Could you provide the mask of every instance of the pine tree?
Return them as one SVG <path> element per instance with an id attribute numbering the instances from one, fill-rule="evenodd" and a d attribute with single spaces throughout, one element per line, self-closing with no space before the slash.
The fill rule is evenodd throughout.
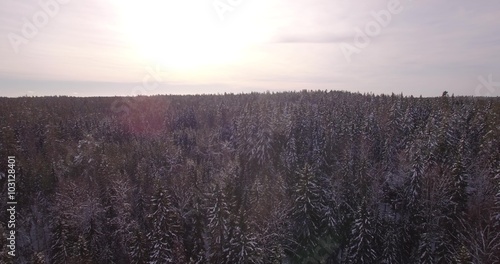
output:
<path id="1" fill-rule="evenodd" d="M 91 254 L 87 240 L 85 239 L 83 235 L 80 235 L 77 240 L 75 246 L 77 252 L 76 255 L 79 260 L 82 264 L 87 263 L 92 263 Z"/>
<path id="2" fill-rule="evenodd" d="M 436 243 L 434 239 L 433 234 L 429 232 L 426 232 L 422 234 L 421 239 L 419 245 L 419 262 L 417 263 L 426 264 L 431 264 L 435 263 L 435 259 L 434 258 Z"/>
<path id="3" fill-rule="evenodd" d="M 358 210 L 357 214 L 352 231 L 352 236 L 350 244 L 348 260 L 349 260 L 349 263 L 374 263 L 377 258 L 376 245 L 376 236 L 374 221 L 373 217 L 368 208 L 364 200 Z"/>
<path id="4" fill-rule="evenodd" d="M 318 173 L 314 173 L 313 168 L 306 164 L 303 169 L 297 172 L 298 178 L 293 190 L 293 197 L 294 201 L 290 215 L 292 222 L 291 231 L 297 244 L 293 253 L 299 260 L 308 257 L 318 245 L 319 240 L 330 235 L 330 223 L 335 221 L 324 216 L 327 215 L 333 217 L 329 203 L 329 193 L 325 190 L 328 186 Z"/>
<path id="5" fill-rule="evenodd" d="M 418 152 L 415 156 L 410 173 L 409 192 L 408 196 L 409 198 L 409 207 L 419 211 L 420 205 L 420 201 L 422 193 L 422 186 L 423 168 L 423 164 L 422 158 Z"/>
<path id="6" fill-rule="evenodd" d="M 382 236 L 382 257 L 383 263 L 388 264 L 395 264 L 400 263 L 398 239 L 398 235 L 395 228 L 397 224 L 392 221 L 386 225 L 384 229 L 385 233 Z"/>
<path id="7" fill-rule="evenodd" d="M 206 245 L 207 235 L 206 216 L 202 201 L 202 197 L 197 197 L 192 199 L 189 207 L 189 211 L 185 213 L 186 217 L 185 222 L 186 229 L 184 241 L 187 250 L 188 262 L 194 264 L 200 264 L 208 262 L 206 255 L 207 251 Z"/>
<path id="8" fill-rule="evenodd" d="M 217 184 L 211 195 L 211 204 L 208 209 L 208 230 L 211 238 L 210 245 L 210 254 L 209 252 L 210 263 L 225 263 L 225 256 L 224 251 L 226 250 L 228 242 L 229 224 L 229 216 L 230 218 L 229 205 L 226 196 Z"/>
<path id="9" fill-rule="evenodd" d="M 110 259 L 112 254 L 105 254 L 106 250 L 109 250 L 110 245 L 107 240 L 108 236 L 104 235 L 108 230 L 104 228 L 105 219 L 104 210 L 100 202 L 97 198 L 91 197 L 89 193 L 84 203 L 81 205 L 79 219 L 81 220 L 79 223 L 82 233 L 81 242 L 85 244 L 93 262 L 105 262 Z"/>
<path id="10" fill-rule="evenodd" d="M 257 242 L 256 236 L 252 232 L 249 227 L 247 221 L 247 216 L 245 212 L 241 212 L 235 221 L 234 226 L 230 235 L 229 244 L 224 253 L 225 253 L 227 260 L 226 264 L 237 263 L 261 263 L 259 258 L 261 251 Z"/>
<path id="11" fill-rule="evenodd" d="M 462 218 L 462 217 L 466 210 L 468 197 L 466 188 L 467 188 L 468 175 L 465 166 L 465 160 L 464 156 L 465 146 L 464 139 L 461 139 L 458 151 L 458 155 L 452 167 L 453 184 L 450 199 L 453 205 L 453 216 L 456 220 Z"/>
<path id="12" fill-rule="evenodd" d="M 402 202 L 401 207 L 399 210 L 402 216 L 401 222 L 399 230 L 401 234 L 402 252 L 402 259 L 414 261 L 419 258 L 418 252 L 419 244 L 419 240 L 424 223 L 424 218 L 423 207 L 424 201 L 423 193 L 424 189 L 423 182 L 425 168 L 424 167 L 424 160 L 423 147 L 421 141 L 417 141 L 415 147 L 416 149 L 411 160 L 411 168 L 409 172 L 409 178 L 405 186 L 405 190 L 400 198 Z"/>
<path id="13" fill-rule="evenodd" d="M 499 154 L 499 158 L 495 163 L 497 164 L 493 164 L 494 168 L 492 168 L 493 179 L 495 186 L 496 191 L 494 199 L 495 203 L 495 204 L 492 217 L 495 227 L 500 230 L 500 156 Z"/>
<path id="14" fill-rule="evenodd" d="M 133 223 L 131 228 L 128 237 L 130 237 L 130 241 L 128 242 L 129 256 L 131 263 L 135 264 L 146 263 L 148 259 L 148 249 L 147 238 L 137 224 Z"/>
<path id="15" fill-rule="evenodd" d="M 261 166 L 266 166 L 272 160 L 274 155 L 273 150 L 273 137 L 272 124 L 271 118 L 268 107 L 262 107 L 257 115 L 259 115 L 257 120 L 258 124 L 256 137 L 257 137 L 256 142 L 252 143 L 251 157 L 256 160 L 257 164 Z"/>
<path id="16" fill-rule="evenodd" d="M 175 211 L 171 202 L 171 198 L 162 187 L 159 187 L 151 200 L 152 207 L 150 212 L 152 212 L 149 216 L 151 222 L 152 228 L 147 236 L 151 247 L 150 254 L 150 263 L 177 263 L 175 256 L 175 250 L 174 245 L 178 240 L 179 220 L 179 216 Z"/>
<path id="17" fill-rule="evenodd" d="M 72 252 L 71 243 L 68 236 L 69 231 L 69 227 L 66 220 L 62 217 L 57 217 L 53 224 L 51 234 L 52 234 L 51 239 L 52 242 L 51 247 L 51 263 L 59 264 L 64 264 L 69 263 L 71 256 Z"/>

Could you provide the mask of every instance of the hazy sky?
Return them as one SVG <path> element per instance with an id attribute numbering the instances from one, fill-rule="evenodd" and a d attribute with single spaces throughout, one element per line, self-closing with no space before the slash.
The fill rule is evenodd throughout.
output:
<path id="1" fill-rule="evenodd" d="M 1 0 L 0 5 L 0 96 L 47 95 L 74 95 L 78 96 L 113 95 L 207 93 L 325 89 L 380 93 L 402 93 L 407 95 L 440 96 L 444 90 L 457 95 L 500 96 L 500 1 L 432 0 L 375 0 L 371 1 L 349 0 L 143 0 Z"/>

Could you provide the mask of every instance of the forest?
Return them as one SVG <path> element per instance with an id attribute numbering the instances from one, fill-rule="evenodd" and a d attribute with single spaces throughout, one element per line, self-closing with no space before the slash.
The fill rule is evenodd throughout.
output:
<path id="1" fill-rule="evenodd" d="M 204 95 L 164 95 L 129 97 L 36 97 L 0 98 L 0 173 L 8 174 L 8 156 L 16 156 L 16 257 L 8 254 L 8 184 L 6 176 L 0 178 L 0 263 L 66 263 L 70 264 L 111 263 L 211 263 L 215 264 L 256 263 L 369 263 L 391 264 L 464 263 L 500 264 L 500 97 L 466 97 L 447 95 L 431 98 L 396 95 L 379 95 L 332 91 L 304 91 L 294 92 Z"/>

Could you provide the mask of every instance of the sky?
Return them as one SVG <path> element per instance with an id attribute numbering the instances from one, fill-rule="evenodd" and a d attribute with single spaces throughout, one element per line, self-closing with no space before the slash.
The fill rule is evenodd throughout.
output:
<path id="1" fill-rule="evenodd" d="M 166 94 L 202 94 L 306 90 L 340 90 L 365 93 L 440 96 L 445 90 L 450 94 L 470 96 L 500 96 L 500 0 L 473 1 L 467 0 L 374 0 L 370 1 L 350 0 L 142 0 L 1 0 L 0 5 L 0 95 L 9 97 L 58 95 L 81 96 L 124 96 Z"/>

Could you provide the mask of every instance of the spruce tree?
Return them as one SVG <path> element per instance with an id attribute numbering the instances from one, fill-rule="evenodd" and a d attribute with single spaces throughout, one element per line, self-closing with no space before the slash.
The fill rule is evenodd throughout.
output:
<path id="1" fill-rule="evenodd" d="M 178 237 L 179 223 L 179 217 L 172 204 L 170 194 L 169 196 L 163 187 L 158 187 L 156 193 L 151 200 L 151 213 L 149 216 L 152 228 L 148 234 L 148 238 L 150 245 L 150 263 L 177 263 L 175 258 L 174 245 L 177 241 Z"/>
<path id="2" fill-rule="evenodd" d="M 353 227 L 349 250 L 348 261 L 354 264 L 375 263 L 377 258 L 376 245 L 376 234 L 374 220 L 372 215 L 367 206 L 365 201 L 363 201 L 358 210 L 356 216 Z"/>
<path id="3" fill-rule="evenodd" d="M 211 238 L 210 245 L 210 254 L 209 252 L 210 263 L 225 263 L 226 258 L 224 252 L 227 249 L 229 241 L 228 240 L 230 224 L 230 212 L 229 210 L 230 206 L 228 203 L 225 193 L 220 188 L 217 184 L 211 194 L 211 204 L 208 209 L 208 230 Z"/>
<path id="4" fill-rule="evenodd" d="M 330 227 L 329 223 L 334 221 L 328 218 L 333 217 L 329 202 L 329 193 L 326 189 L 330 188 L 317 172 L 313 171 L 312 167 L 306 164 L 302 169 L 297 172 L 296 176 L 298 178 L 293 190 L 293 198 L 294 200 L 290 214 L 292 222 L 291 231 L 294 239 L 297 244 L 291 247 L 295 249 L 293 255 L 299 260 L 309 257 L 317 246 L 320 239 L 324 239 L 330 235 Z M 326 219 L 325 216 L 331 216 Z"/>

